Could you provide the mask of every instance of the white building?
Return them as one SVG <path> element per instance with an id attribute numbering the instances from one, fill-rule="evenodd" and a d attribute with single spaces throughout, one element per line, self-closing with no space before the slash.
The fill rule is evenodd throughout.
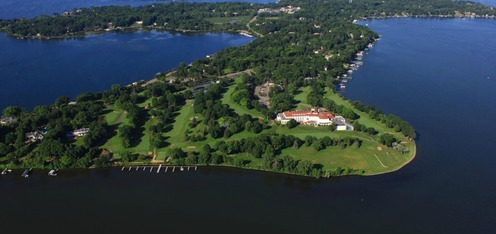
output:
<path id="1" fill-rule="evenodd" d="M 282 124 L 286 124 L 288 122 L 292 119 L 300 123 L 309 125 L 318 126 L 327 126 L 332 124 L 332 119 L 334 119 L 334 115 L 330 112 L 324 111 L 317 111 L 313 110 L 307 111 L 289 111 L 278 114 L 276 120 Z"/>
<path id="2" fill-rule="evenodd" d="M 80 128 L 82 129 L 78 129 L 74 130 L 73 135 L 77 137 L 81 137 L 87 135 L 90 131 L 90 129 L 88 128 Z"/>
<path id="3" fill-rule="evenodd" d="M 292 119 L 302 124 L 310 125 L 315 126 L 328 126 L 332 124 L 336 124 L 336 131 L 352 131 L 353 127 L 351 124 L 347 123 L 344 117 L 340 116 L 334 116 L 331 112 L 325 111 L 316 111 L 313 109 L 309 111 L 305 110 L 306 111 L 290 111 L 279 113 L 277 116 L 276 121 L 278 121 L 282 124 L 286 124 Z"/>

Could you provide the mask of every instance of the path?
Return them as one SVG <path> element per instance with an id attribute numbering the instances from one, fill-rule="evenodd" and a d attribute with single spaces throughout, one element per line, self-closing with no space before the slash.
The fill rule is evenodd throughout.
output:
<path id="1" fill-rule="evenodd" d="M 113 124 L 114 125 L 120 124 L 125 114 L 127 114 L 127 112 L 125 111 L 123 111 L 116 120 Z"/>
<path id="2" fill-rule="evenodd" d="M 376 158 L 384 168 L 387 168 L 387 166 L 385 166 L 382 162 L 377 156 L 375 153 L 374 155 Z"/>
<path id="3" fill-rule="evenodd" d="M 227 74 L 219 77 L 222 78 L 235 78 L 241 75 L 242 74 L 248 74 L 253 73 L 253 70 L 252 69 L 248 69 L 243 71 Z"/>
<path id="4" fill-rule="evenodd" d="M 250 27 L 250 24 L 256 20 L 257 19 L 257 15 L 253 17 L 246 25 L 246 26 L 248 29 L 250 31 L 256 34 L 257 36 L 262 37 L 263 37 L 263 35 L 257 32 Z"/>

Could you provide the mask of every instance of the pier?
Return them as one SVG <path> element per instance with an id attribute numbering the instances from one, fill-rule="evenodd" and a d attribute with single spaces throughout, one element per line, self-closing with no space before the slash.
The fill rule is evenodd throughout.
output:
<path id="1" fill-rule="evenodd" d="M 191 166 L 193 165 L 187 166 L 164 166 L 161 164 L 158 166 L 149 166 L 149 173 L 153 172 L 156 168 L 156 172 L 157 174 L 162 173 L 171 173 L 176 171 L 176 169 L 182 172 L 189 171 L 196 171 L 198 170 L 198 166 Z M 120 171 L 125 171 L 127 168 L 127 171 L 145 171 L 148 169 L 148 166 L 123 166 Z M 138 170 L 141 168 L 140 167 L 141 167 L 142 170 Z M 165 168 L 165 170 L 161 169 Z"/>

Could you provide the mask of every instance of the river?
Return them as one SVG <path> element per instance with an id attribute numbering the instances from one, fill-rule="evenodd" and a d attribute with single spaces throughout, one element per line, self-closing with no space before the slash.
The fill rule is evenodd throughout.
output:
<path id="1" fill-rule="evenodd" d="M 483 19 L 389 19 L 362 22 L 381 35 L 381 39 L 363 58 L 364 63 L 347 85 L 346 97 L 379 107 L 386 113 L 394 113 L 409 121 L 418 130 L 417 156 L 412 163 L 394 173 L 368 177 L 349 177 L 318 180 L 268 173 L 225 168 L 200 168 L 196 171 L 160 173 L 138 170 L 112 169 L 61 171 L 57 177 L 48 177 L 45 171 L 36 171 L 27 179 L 20 178 L 20 170 L 0 178 L 0 221 L 2 231 L 33 232 L 45 231 L 86 233 L 91 232 L 126 233 L 151 232 L 180 233 L 448 233 L 492 233 L 496 227 L 496 203 L 493 199 L 496 195 L 496 158 L 492 144 L 496 136 L 496 55 L 496 21 Z"/>

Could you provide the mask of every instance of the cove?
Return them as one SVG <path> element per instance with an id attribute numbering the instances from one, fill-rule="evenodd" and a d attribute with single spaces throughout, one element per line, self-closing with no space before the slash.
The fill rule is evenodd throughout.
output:
<path id="1" fill-rule="evenodd" d="M 149 32 L 137 31 L 130 33 L 110 33 L 85 37 L 80 39 L 48 40 L 18 40 L 0 33 L 0 83 L 0 110 L 10 105 L 16 105 L 29 108 L 39 105 L 45 105 L 52 104 L 59 96 L 68 96 L 72 98 L 83 92 L 96 92 L 108 89 L 114 84 L 126 85 L 136 81 L 151 79 L 156 73 L 166 71 L 176 67 L 182 62 L 187 64 L 228 47 L 240 46 L 250 42 L 254 39 L 236 34 L 197 34 L 187 35 L 153 31 Z"/>

